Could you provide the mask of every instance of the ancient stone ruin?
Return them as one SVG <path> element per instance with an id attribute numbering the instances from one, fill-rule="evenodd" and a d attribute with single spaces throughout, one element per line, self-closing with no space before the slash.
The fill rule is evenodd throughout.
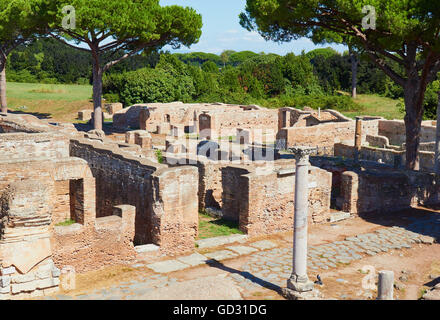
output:
<path id="1" fill-rule="evenodd" d="M 62 268 L 72 267 L 78 272 L 95 270 L 108 265 L 131 263 L 140 255 L 175 255 L 194 252 L 199 223 L 198 211 L 209 209 L 226 219 L 237 221 L 241 230 L 250 237 L 266 235 L 293 230 L 297 167 L 295 156 L 288 150 L 297 146 L 312 147 L 307 184 L 301 187 L 308 190 L 308 224 L 318 224 L 385 208 L 391 211 L 409 207 L 415 203 L 438 203 L 438 184 L 432 172 L 435 125 L 425 121 L 422 131 L 421 165 L 419 171 L 404 171 L 404 123 L 365 116 L 361 121 L 360 146 L 355 145 L 356 122 L 333 110 L 266 109 L 255 105 L 249 106 L 219 104 L 185 104 L 176 102 L 169 104 L 142 104 L 123 109 L 118 105 L 105 108 L 113 117 L 112 134 L 77 131 L 73 125 L 40 120 L 30 115 L 0 114 L 0 299 L 26 298 L 50 294 L 58 290 Z M 92 116 L 83 112 L 80 116 L 87 120 Z"/>

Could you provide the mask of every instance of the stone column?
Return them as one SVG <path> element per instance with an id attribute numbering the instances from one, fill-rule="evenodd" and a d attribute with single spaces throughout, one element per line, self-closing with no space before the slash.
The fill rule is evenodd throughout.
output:
<path id="1" fill-rule="evenodd" d="M 361 150 L 362 142 L 362 117 L 356 117 L 356 122 L 355 141 L 355 159 L 354 159 L 357 163 L 359 160 L 359 155 Z"/>
<path id="2" fill-rule="evenodd" d="M 309 190 L 308 185 L 309 163 L 309 155 L 316 149 L 308 147 L 295 147 L 290 150 L 295 154 L 296 160 L 295 189 L 294 229 L 293 266 L 293 272 L 290 278 L 287 282 L 287 288 L 297 292 L 303 292 L 312 291 L 314 283 L 310 281 L 307 275 L 307 250 L 308 224 L 307 220 L 308 216 L 308 200 Z"/>
<path id="3" fill-rule="evenodd" d="M 378 295 L 377 299 L 380 300 L 393 300 L 393 296 L 394 276 L 394 272 L 392 271 L 380 271 L 379 274 L 378 291 Z"/>

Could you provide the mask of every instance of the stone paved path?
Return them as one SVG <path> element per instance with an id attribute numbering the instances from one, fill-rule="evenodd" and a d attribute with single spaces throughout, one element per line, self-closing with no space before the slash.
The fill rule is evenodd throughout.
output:
<path id="1" fill-rule="evenodd" d="M 169 276 L 164 273 L 180 270 L 205 263 L 220 266 L 221 270 L 221 260 L 236 257 L 242 254 L 251 258 L 238 270 L 231 269 L 226 277 L 231 279 L 241 288 L 250 291 L 266 288 L 278 291 L 284 286 L 292 271 L 292 247 L 278 247 L 275 243 L 267 240 L 236 246 L 232 245 L 224 249 L 203 255 L 196 254 L 153 264 L 142 265 L 160 273 L 148 277 L 123 283 L 116 287 L 94 291 L 90 294 L 75 297 L 75 299 L 136 299 L 157 289 L 172 286 L 181 280 Z M 309 271 L 320 271 L 340 267 L 362 258 L 405 248 L 411 248 L 413 244 L 422 243 L 433 243 L 436 239 L 440 241 L 440 218 L 436 215 L 422 220 L 414 220 L 406 228 L 396 227 L 385 227 L 370 233 L 362 234 L 352 237 L 348 237 L 344 240 L 309 247 L 308 260 Z M 58 295 L 56 299 L 73 299 L 68 296 Z"/>
<path id="2" fill-rule="evenodd" d="M 353 261 L 361 259 L 366 256 L 371 256 L 392 250 L 406 248 L 411 248 L 414 243 L 433 243 L 436 239 L 440 240 L 440 218 L 435 217 L 413 222 L 407 228 L 393 227 L 380 229 L 372 233 L 361 234 L 355 237 L 348 237 L 343 241 L 337 241 L 327 244 L 309 247 L 308 256 L 308 267 L 310 271 L 315 271 L 326 270 L 347 264 Z M 292 248 L 278 248 L 253 254 L 250 261 L 243 266 L 243 272 L 230 275 L 239 285 L 248 290 L 255 290 L 261 287 L 277 290 L 286 285 L 286 281 L 290 276 L 292 272 Z"/>

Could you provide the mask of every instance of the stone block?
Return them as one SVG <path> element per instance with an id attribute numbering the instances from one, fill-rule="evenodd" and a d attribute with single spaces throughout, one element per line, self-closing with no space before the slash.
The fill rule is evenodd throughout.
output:
<path id="1" fill-rule="evenodd" d="M 1 287 L 0 285 L 0 295 L 3 294 L 9 294 L 11 289 L 10 286 L 11 285 L 5 287 Z"/>
<path id="2" fill-rule="evenodd" d="M 244 255 L 252 253 L 258 251 L 257 249 L 251 247 L 243 246 L 231 246 L 226 248 L 229 249 L 239 254 L 240 255 Z"/>
<path id="3" fill-rule="evenodd" d="M 196 243 L 199 249 L 200 248 L 207 248 L 219 246 L 236 242 L 243 242 L 247 240 L 247 235 L 232 235 L 230 236 L 223 236 L 205 239 L 198 240 Z"/>
<path id="4" fill-rule="evenodd" d="M 187 264 L 191 266 L 195 266 L 205 264 L 208 259 L 207 257 L 198 253 L 194 253 L 194 254 L 187 256 L 178 258 L 179 261 Z"/>
<path id="5" fill-rule="evenodd" d="M 227 250 L 223 250 L 219 251 L 212 252 L 205 254 L 207 258 L 213 259 L 219 261 L 236 257 L 237 255 L 237 254 L 231 251 Z"/>
<path id="6" fill-rule="evenodd" d="M 167 273 L 185 269 L 189 267 L 189 265 L 188 265 L 176 260 L 168 260 L 166 261 L 158 262 L 151 264 L 147 265 L 147 267 L 158 273 Z"/>
<path id="7" fill-rule="evenodd" d="M 277 245 L 274 243 L 268 240 L 264 240 L 256 242 L 249 244 L 252 246 L 261 250 L 271 249 L 276 247 Z"/>
<path id="8" fill-rule="evenodd" d="M 153 244 L 149 244 L 147 245 L 143 245 L 137 246 L 135 247 L 135 251 L 138 253 L 144 253 L 157 252 L 159 250 L 159 246 Z"/>
<path id="9" fill-rule="evenodd" d="M 78 120 L 83 121 L 88 121 L 92 119 L 92 116 L 93 110 L 82 110 L 78 112 Z"/>
<path id="10" fill-rule="evenodd" d="M 123 104 L 121 103 L 107 103 L 105 104 L 104 105 L 104 111 L 108 113 L 109 115 L 113 115 L 119 111 L 121 111 L 123 108 Z"/>
<path id="11" fill-rule="evenodd" d="M 8 293 L 1 293 L 0 291 L 0 301 L 5 300 L 10 300 L 11 298 L 10 294 Z"/>
<path id="12" fill-rule="evenodd" d="M 36 288 L 40 289 L 44 289 L 54 287 L 59 285 L 60 284 L 60 280 L 57 278 L 47 278 L 49 279 L 44 279 L 36 281 Z"/>
<path id="13" fill-rule="evenodd" d="M 8 276 L 1 276 L 0 279 L 0 287 L 2 288 L 9 287 L 11 282 L 11 278 Z"/>
<path id="14" fill-rule="evenodd" d="M 15 284 L 12 284 L 11 286 L 11 290 L 13 294 L 17 294 L 21 292 L 31 292 L 35 290 L 36 288 L 37 282 L 35 281 L 33 281 L 31 282 Z"/>
<path id="15" fill-rule="evenodd" d="M 25 274 L 23 275 L 19 274 L 11 276 L 11 282 L 14 283 L 25 283 L 30 282 L 35 280 L 35 274 L 33 273 L 28 273 L 30 274 Z"/>
<path id="16" fill-rule="evenodd" d="M 52 277 L 54 277 L 55 278 L 60 277 L 61 273 L 61 270 L 58 268 L 54 267 L 52 270 Z"/>
<path id="17" fill-rule="evenodd" d="M 52 276 L 52 274 L 51 270 L 41 270 L 35 273 L 35 278 L 38 279 L 44 279 L 48 278 Z"/>
<path id="18" fill-rule="evenodd" d="M 330 223 L 341 221 L 350 218 L 350 213 L 346 212 L 335 212 L 337 213 L 333 213 L 330 215 L 329 222 L 332 222 Z"/>
<path id="19" fill-rule="evenodd" d="M 13 266 L 11 266 L 7 268 L 1 268 L 0 271 L 0 275 L 8 275 L 16 273 L 16 268 Z"/>

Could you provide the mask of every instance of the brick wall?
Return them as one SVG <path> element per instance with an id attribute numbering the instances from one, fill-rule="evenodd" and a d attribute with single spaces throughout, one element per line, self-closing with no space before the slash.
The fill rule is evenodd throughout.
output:
<path id="1" fill-rule="evenodd" d="M 240 230 L 252 236 L 288 231 L 292 230 L 293 226 L 294 204 L 295 172 L 294 162 L 281 160 L 276 162 L 275 168 L 256 168 L 237 166 L 230 166 L 223 169 L 223 187 L 224 191 L 222 212 L 224 217 L 239 219 Z M 309 181 L 310 194 L 309 199 L 309 210 L 310 222 L 317 223 L 327 220 L 330 210 L 330 202 L 332 179 L 331 173 L 311 166 Z"/>
<path id="2" fill-rule="evenodd" d="M 49 133 L 8 133 L 0 135 L 0 161 L 33 161 L 41 159 L 67 158 L 69 155 L 69 140 L 66 136 Z"/>
<path id="3" fill-rule="evenodd" d="M 343 211 L 355 214 L 377 211 L 381 211 L 390 212 L 408 208 L 413 205 L 428 203 L 433 203 L 437 201 L 438 187 L 436 187 L 435 176 L 431 174 L 412 171 L 398 171 L 376 170 L 371 169 L 360 173 L 349 171 L 342 173 L 341 188 L 342 207 Z"/>
<path id="4" fill-rule="evenodd" d="M 298 127 L 284 128 L 278 132 L 277 139 L 286 141 L 287 147 L 291 147 L 297 145 L 311 146 L 314 147 L 318 146 L 322 147 L 324 146 L 332 148 L 335 143 L 343 143 L 351 145 L 354 145 L 355 129 L 355 121 L 349 121 L 345 122 L 337 122 L 327 123 L 309 127 Z M 364 142 L 367 135 L 377 135 L 379 120 L 362 121 L 362 138 Z"/>
<path id="5" fill-rule="evenodd" d="M 120 150 L 119 148 L 84 139 L 72 139 L 71 144 L 71 155 L 86 159 L 96 180 L 96 204 L 98 217 L 105 217 L 112 214 L 114 206 L 128 204 L 136 207 L 135 230 L 135 244 L 141 244 L 154 243 L 161 246 L 161 250 L 168 252 L 178 252 L 194 248 L 194 238 L 197 233 L 198 206 L 197 193 L 198 173 L 196 168 L 186 166 L 169 168 L 165 165 L 153 163 L 145 159 L 133 156 Z M 172 225 L 173 221 L 177 224 Z"/>

